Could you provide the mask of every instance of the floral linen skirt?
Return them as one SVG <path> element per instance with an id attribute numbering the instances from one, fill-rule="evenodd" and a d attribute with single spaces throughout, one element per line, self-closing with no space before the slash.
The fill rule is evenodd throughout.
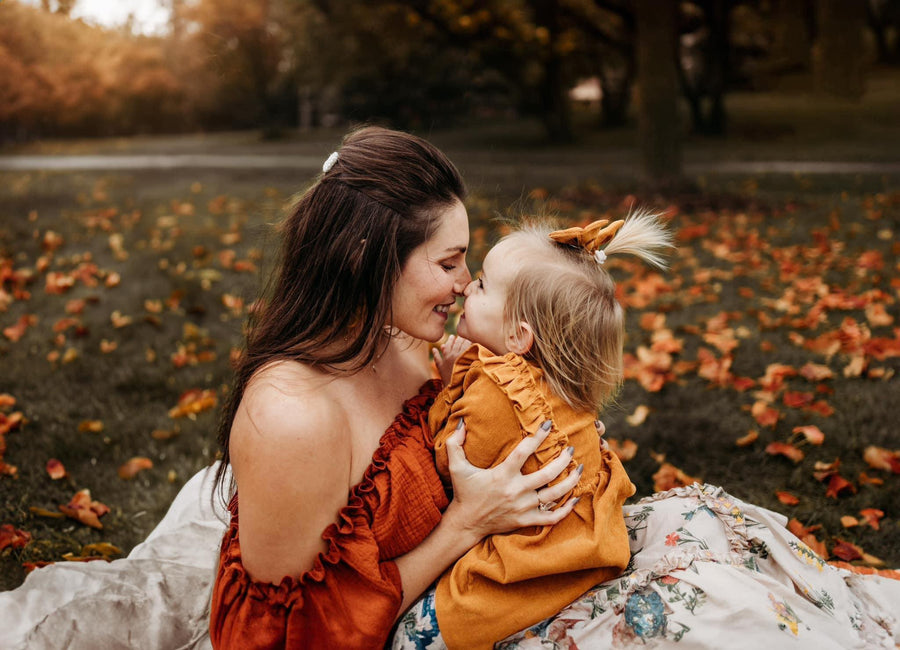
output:
<path id="1" fill-rule="evenodd" d="M 679 648 L 739 648 L 777 650 L 783 648 L 846 649 L 896 648 L 900 641 L 900 581 L 871 575 L 860 575 L 829 565 L 785 528 L 786 519 L 778 514 L 740 501 L 715 486 L 697 484 L 652 495 L 624 508 L 633 558 L 622 577 L 596 586 L 552 617 L 497 643 L 496 648 L 515 650 L 535 648 L 651 648 L 672 645 Z M 395 650 L 440 650 L 446 647 L 439 633 L 432 589 L 420 598 L 400 620 L 390 646 Z"/>

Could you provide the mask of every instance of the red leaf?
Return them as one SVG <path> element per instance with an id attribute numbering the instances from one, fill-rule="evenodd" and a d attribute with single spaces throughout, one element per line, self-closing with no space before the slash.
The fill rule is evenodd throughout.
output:
<path id="1" fill-rule="evenodd" d="M 779 501 L 784 504 L 793 506 L 799 504 L 800 500 L 794 495 L 788 492 L 782 491 L 776 491 L 775 493 Z"/>
<path id="2" fill-rule="evenodd" d="M 803 451 L 790 444 L 781 442 L 771 442 L 765 449 L 766 453 L 773 455 L 777 455 L 781 454 L 790 459 L 795 463 L 799 463 L 804 457 Z"/>
<path id="3" fill-rule="evenodd" d="M 700 479 L 689 476 L 680 469 L 669 463 L 665 462 L 653 476 L 654 484 L 654 491 L 659 492 L 700 482 Z"/>
<path id="4" fill-rule="evenodd" d="M 143 457 L 133 457 L 118 468 L 118 476 L 123 479 L 128 480 L 133 479 L 139 472 L 153 467 L 153 463 L 149 458 Z"/>
<path id="5" fill-rule="evenodd" d="M 814 394 L 810 392 L 786 391 L 783 396 L 783 401 L 786 406 L 793 408 L 799 408 L 808 406 L 813 402 Z"/>
<path id="6" fill-rule="evenodd" d="M 216 406 L 217 402 L 216 392 L 211 389 L 191 389 L 182 394 L 176 406 L 169 410 L 169 416 L 173 418 L 184 417 L 194 417 L 198 413 L 212 408 Z"/>
<path id="7" fill-rule="evenodd" d="M 767 402 L 760 400 L 753 404 L 751 410 L 751 414 L 760 426 L 774 427 L 780 417 L 780 412 L 770 406 Z"/>
<path id="8" fill-rule="evenodd" d="M 824 440 L 824 433 L 817 427 L 813 425 L 807 425 L 803 426 L 797 426 L 792 429 L 792 434 L 801 433 L 810 444 L 817 445 L 823 444 Z"/>
<path id="9" fill-rule="evenodd" d="M 57 480 L 65 477 L 67 473 L 61 461 L 51 457 L 46 464 L 46 470 L 51 479 Z"/>
<path id="10" fill-rule="evenodd" d="M 31 538 L 31 534 L 23 530 L 17 529 L 11 524 L 0 525 L 0 552 L 8 547 L 15 548 L 22 548 L 27 545 Z"/>
<path id="11" fill-rule="evenodd" d="M 88 526 L 99 529 L 104 528 L 98 518 L 109 511 L 108 507 L 100 502 L 91 500 L 90 490 L 84 489 L 79 491 L 75 494 L 67 505 L 62 505 L 58 506 L 61 511 L 68 516 Z"/>
<path id="12" fill-rule="evenodd" d="M 861 559 L 863 556 L 863 552 L 861 548 L 851 543 L 835 538 L 835 544 L 832 549 L 832 555 L 848 562 Z"/>
<path id="13" fill-rule="evenodd" d="M 886 449 L 874 446 L 869 446 L 864 451 L 863 457 L 866 463 L 872 468 L 877 469 L 888 470 L 895 474 L 900 474 L 900 452 Z"/>
<path id="14" fill-rule="evenodd" d="M 841 493 L 849 491 L 855 494 L 856 490 L 854 485 L 842 477 L 838 474 L 833 474 L 829 479 L 828 487 L 825 496 L 837 499 Z"/>
<path id="15" fill-rule="evenodd" d="M 880 530 L 880 521 L 884 516 L 885 513 L 881 510 L 873 508 L 867 508 L 859 511 L 862 516 L 861 523 L 869 525 L 875 530 Z"/>

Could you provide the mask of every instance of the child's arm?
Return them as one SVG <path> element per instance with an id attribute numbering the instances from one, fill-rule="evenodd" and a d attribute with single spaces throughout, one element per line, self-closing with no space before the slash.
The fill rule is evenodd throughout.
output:
<path id="1" fill-rule="evenodd" d="M 473 343 L 469 340 L 452 334 L 448 339 L 441 347 L 440 351 L 436 348 L 433 349 L 434 361 L 445 387 L 449 383 L 452 373 L 453 367 L 456 361 Z"/>

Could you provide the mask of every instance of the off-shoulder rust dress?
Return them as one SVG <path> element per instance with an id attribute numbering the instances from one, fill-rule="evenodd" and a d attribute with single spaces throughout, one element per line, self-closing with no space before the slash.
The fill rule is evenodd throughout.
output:
<path id="1" fill-rule="evenodd" d="M 456 361 L 451 381 L 436 398 L 429 420 L 435 433 L 435 449 L 438 471 L 445 480 L 449 477 L 446 441 L 462 416 L 468 429 L 464 447 L 469 462 L 480 467 L 492 467 L 503 461 L 525 435 L 534 434 L 546 419 L 554 422 L 549 436 L 523 466 L 523 473 L 533 472 L 573 445 L 574 458 L 559 480 L 583 462 L 584 472 L 569 498 L 582 497 L 571 514 L 554 526 L 523 528 L 508 534 L 488 536 L 458 560 L 440 579 L 436 588 L 435 607 L 441 635 L 449 648 L 489 648 L 497 641 L 555 614 L 594 585 L 618 576 L 626 568 L 631 554 L 621 506 L 635 490 L 618 458 L 601 444 L 594 424 L 595 414 L 576 411 L 548 389 L 540 369 L 516 354 L 496 356 L 481 346 L 473 345 Z"/>
<path id="2" fill-rule="evenodd" d="M 278 585 L 252 580 L 240 559 L 238 494 L 230 501 L 231 523 L 222 543 L 217 577 L 212 596 L 210 636 L 215 649 L 288 648 L 381 648 L 387 640 L 402 601 L 401 578 L 393 559 L 417 547 L 439 522 L 448 501 L 433 462 L 433 440 L 427 423 L 428 409 L 440 387 L 434 379 L 424 385 L 417 395 L 405 403 L 402 411 L 386 431 L 361 482 L 351 489 L 347 505 L 340 510 L 337 522 L 329 526 L 322 534 L 328 549 L 317 556 L 311 569 L 299 576 L 286 576 Z"/>

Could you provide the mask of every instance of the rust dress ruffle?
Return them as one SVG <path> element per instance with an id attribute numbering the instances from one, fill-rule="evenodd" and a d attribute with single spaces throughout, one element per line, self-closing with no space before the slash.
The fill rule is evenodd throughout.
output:
<path id="1" fill-rule="evenodd" d="M 233 517 L 222 542 L 218 572 L 212 596 L 210 634 L 214 648 L 380 648 L 386 642 L 402 601 L 401 578 L 393 559 L 417 547 L 439 522 L 448 501 L 433 462 L 433 440 L 428 423 L 428 409 L 441 385 L 433 380 L 426 383 L 415 397 L 409 399 L 383 436 L 362 481 L 351 490 L 347 504 L 339 511 L 338 520 L 322 532 L 328 551 L 318 554 L 311 569 L 299 576 L 287 576 L 278 584 L 253 581 L 240 560 L 238 494 L 234 495 L 229 508 Z"/>

